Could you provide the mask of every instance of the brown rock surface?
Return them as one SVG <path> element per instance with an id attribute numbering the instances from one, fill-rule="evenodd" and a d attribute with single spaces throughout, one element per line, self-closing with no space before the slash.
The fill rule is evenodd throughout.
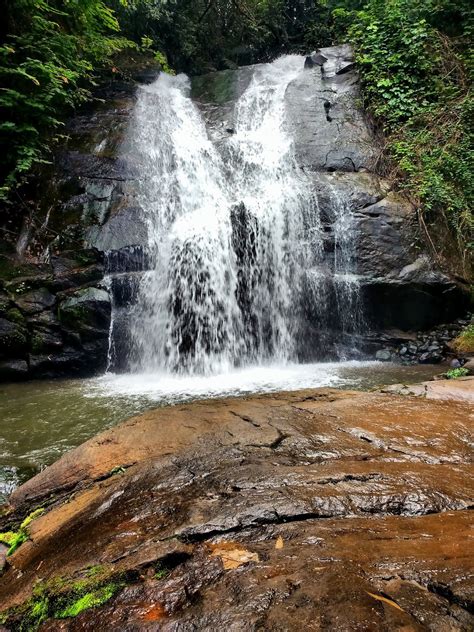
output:
<path id="1" fill-rule="evenodd" d="M 467 402 L 438 401 L 378 393 L 360 393 L 321 389 L 205 402 L 156 409 L 108 430 L 71 452 L 15 492 L 3 526 L 13 525 L 38 506 L 47 506 L 47 511 L 30 525 L 30 539 L 11 555 L 0 585 L 0 600 L 3 610 L 27 600 L 38 580 L 45 584 L 55 577 L 82 578 L 87 568 L 95 565 L 126 576 L 126 586 L 105 605 L 87 610 L 75 618 L 45 622 L 43 630 L 375 630 L 473 630 L 474 569 L 472 539 L 473 474 L 472 409 Z M 154 576 L 158 568 L 167 568 L 167 576 Z"/>

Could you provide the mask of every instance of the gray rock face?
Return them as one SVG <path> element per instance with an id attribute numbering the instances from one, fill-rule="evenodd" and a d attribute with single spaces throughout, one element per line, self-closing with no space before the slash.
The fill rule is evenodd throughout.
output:
<path id="1" fill-rule="evenodd" d="M 358 78 L 353 66 L 353 56 L 349 46 L 321 49 L 320 53 L 328 60 L 321 65 L 308 69 L 288 86 L 286 96 L 287 111 L 289 116 L 291 133 L 294 139 L 297 158 L 300 166 L 306 170 L 351 171 L 358 171 L 362 168 L 370 168 L 374 160 L 375 149 L 370 131 L 361 113 L 356 106 L 356 101 L 359 94 Z M 348 70 L 340 75 L 343 68 Z"/>

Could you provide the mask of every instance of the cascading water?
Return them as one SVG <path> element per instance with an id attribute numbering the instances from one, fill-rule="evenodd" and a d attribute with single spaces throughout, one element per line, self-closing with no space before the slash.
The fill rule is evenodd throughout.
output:
<path id="1" fill-rule="evenodd" d="M 335 190 L 330 193 L 334 198 L 334 257 L 331 265 L 327 260 L 318 202 L 311 180 L 298 168 L 286 122 L 285 93 L 288 86 L 303 70 L 302 57 L 286 55 L 275 62 L 256 66 L 249 85 L 235 104 L 233 132 L 223 143 L 213 144 L 209 138 L 204 118 L 190 96 L 190 82 L 183 74 L 173 78 L 162 73 L 152 85 L 141 88 L 131 130 L 132 152 L 140 174 L 140 206 L 145 216 L 148 229 L 147 253 L 152 266 L 142 275 L 135 304 L 128 312 L 130 345 L 128 367 L 133 371 L 162 371 L 192 374 L 221 372 L 239 366 L 297 360 L 308 300 L 314 301 L 321 321 L 328 317 L 327 279 L 333 284 L 339 316 L 357 306 L 357 290 L 353 275 L 353 241 L 350 212 Z M 339 318 L 345 331 L 344 318 Z"/>

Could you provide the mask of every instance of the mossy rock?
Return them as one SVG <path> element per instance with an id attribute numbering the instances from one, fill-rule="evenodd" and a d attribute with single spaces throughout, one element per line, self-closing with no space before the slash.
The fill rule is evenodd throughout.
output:
<path id="1" fill-rule="evenodd" d="M 110 320 L 111 306 L 111 301 L 108 292 L 102 289 L 92 287 L 79 290 L 61 302 L 58 309 L 58 318 L 62 324 L 74 330 L 82 330 L 84 327 L 101 329 L 108 328 Z"/>
<path id="2" fill-rule="evenodd" d="M 7 291 L 13 298 L 27 293 L 36 290 L 46 287 L 52 278 L 48 268 L 47 272 L 43 269 L 38 269 L 36 275 L 23 276 L 19 276 L 10 281 L 5 284 L 5 288 Z"/>
<path id="3" fill-rule="evenodd" d="M 85 568 L 78 577 L 55 577 L 45 582 L 40 580 L 34 587 L 32 596 L 22 604 L 3 612 L 1 622 L 7 624 L 11 630 L 27 630 L 33 632 L 39 629 L 42 623 L 50 619 L 62 619 L 75 617 L 85 610 L 103 605 L 118 593 L 126 584 L 126 579 L 122 573 L 115 572 L 113 568 L 103 567 L 97 567 L 98 572 L 90 573 Z"/>
<path id="4" fill-rule="evenodd" d="M 10 308 L 6 313 L 6 318 L 11 321 L 19 325 L 21 325 L 25 326 L 26 323 L 25 318 L 18 308 L 14 307 L 15 308 Z"/>
<path id="5" fill-rule="evenodd" d="M 194 77 L 192 81 L 192 96 L 197 99 L 218 104 L 224 104 L 232 100 L 236 95 L 236 74 L 234 70 L 226 70 L 200 76 Z"/>

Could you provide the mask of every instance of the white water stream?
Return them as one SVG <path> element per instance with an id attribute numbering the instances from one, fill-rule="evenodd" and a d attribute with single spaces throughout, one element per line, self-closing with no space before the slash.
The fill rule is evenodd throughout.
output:
<path id="1" fill-rule="evenodd" d="M 297 362 L 305 301 L 316 301 L 321 321 L 328 318 L 328 268 L 323 265 L 324 247 L 318 202 L 310 179 L 297 165 L 286 121 L 285 94 L 288 85 L 304 71 L 302 56 L 285 56 L 270 64 L 256 65 L 250 84 L 237 101 L 234 110 L 234 133 L 218 147 L 210 141 L 202 114 L 190 97 L 190 82 L 184 74 L 174 77 L 163 74 L 152 84 L 141 88 L 129 136 L 140 175 L 140 203 L 148 228 L 147 252 L 151 253 L 152 269 L 143 274 L 136 302 L 128 318 L 130 343 L 128 366 L 132 373 L 153 372 L 190 375 L 222 374 L 240 367 Z M 358 285 L 351 274 L 353 241 L 350 212 L 334 190 L 334 260 L 330 279 L 335 289 L 337 314 L 329 317 L 341 321 L 343 331 L 347 320 L 354 321 Z M 312 294 L 307 296 L 308 278 L 312 286 Z"/>

